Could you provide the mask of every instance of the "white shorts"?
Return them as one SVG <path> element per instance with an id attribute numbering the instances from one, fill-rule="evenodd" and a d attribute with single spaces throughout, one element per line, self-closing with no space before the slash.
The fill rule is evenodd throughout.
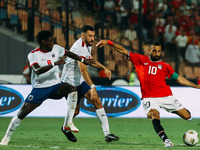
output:
<path id="1" fill-rule="evenodd" d="M 159 113 L 160 108 L 164 109 L 165 110 L 170 113 L 176 111 L 183 109 L 184 107 L 179 101 L 172 96 L 166 96 L 168 97 L 152 98 L 143 98 L 142 100 L 143 108 L 146 114 L 148 114 L 148 112 L 152 109 L 156 109 Z"/>

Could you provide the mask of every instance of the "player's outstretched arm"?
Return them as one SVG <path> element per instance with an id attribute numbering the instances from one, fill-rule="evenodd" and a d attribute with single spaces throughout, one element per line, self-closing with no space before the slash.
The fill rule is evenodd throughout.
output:
<path id="1" fill-rule="evenodd" d="M 100 47 L 100 48 L 108 44 L 114 48 L 114 50 L 115 50 L 120 53 L 126 56 L 127 58 L 128 54 L 128 50 L 127 50 L 122 46 L 118 44 L 111 42 L 113 41 L 107 40 L 103 40 L 99 41 L 96 45 L 96 47 Z"/>
<path id="2" fill-rule="evenodd" d="M 71 58 L 79 61 L 85 64 L 86 65 L 90 65 L 95 63 L 96 62 L 92 59 L 84 59 L 80 57 L 74 53 L 70 52 L 71 51 L 66 51 L 66 54 L 65 55 Z"/>
<path id="3" fill-rule="evenodd" d="M 96 60 L 95 59 L 95 63 L 93 64 L 91 64 L 91 66 L 101 69 L 102 69 L 106 72 L 105 73 L 109 79 L 110 81 L 111 77 L 111 71 L 106 67 Z"/>
<path id="4" fill-rule="evenodd" d="M 200 89 L 200 85 L 197 85 L 191 82 L 185 78 L 181 76 L 179 76 L 177 80 L 177 82 L 183 85 L 192 87 Z"/>

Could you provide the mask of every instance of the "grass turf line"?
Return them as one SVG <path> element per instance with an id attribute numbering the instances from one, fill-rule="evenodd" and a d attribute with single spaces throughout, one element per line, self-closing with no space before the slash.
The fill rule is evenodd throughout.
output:
<path id="1" fill-rule="evenodd" d="M 152 125 L 151 120 L 142 118 L 109 118 L 109 121 L 111 133 L 113 133 L 120 136 L 120 140 L 116 142 L 106 143 L 104 137 L 100 122 L 97 118 L 75 118 L 74 121 L 75 125 L 80 129 L 79 133 L 74 133 L 78 140 L 75 144 L 69 141 L 68 141 L 60 129 L 63 123 L 64 118 L 32 118 L 28 117 L 23 120 L 20 125 L 14 133 L 8 146 L 0 146 L 0 150 L 62 150 L 66 149 L 77 150 L 130 150 L 128 149 L 137 150 L 154 150 L 171 149 L 169 148 L 164 148 L 164 144 L 160 138 L 155 133 Z M 190 129 L 196 130 L 200 134 L 200 119 L 194 119 L 191 121 L 186 121 L 182 119 L 161 119 L 161 122 L 168 136 L 172 141 L 175 145 L 174 150 L 200 150 L 200 144 L 193 147 L 189 147 L 183 144 L 182 139 L 184 132 Z M 0 117 L 0 138 L 3 137 L 10 122 L 11 118 L 4 117 Z"/>

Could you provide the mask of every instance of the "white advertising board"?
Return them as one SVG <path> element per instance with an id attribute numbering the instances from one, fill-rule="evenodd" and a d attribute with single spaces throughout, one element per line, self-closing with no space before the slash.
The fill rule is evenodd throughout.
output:
<path id="1" fill-rule="evenodd" d="M 130 87 L 131 86 L 108 87 L 97 86 L 97 90 L 100 98 L 103 104 L 108 116 L 116 117 L 120 117 L 147 118 L 143 110 L 142 104 L 140 100 L 141 96 L 140 87 L 136 86 Z M 17 114 L 21 105 L 23 101 L 28 95 L 32 89 L 31 85 L 0 85 L 0 117 L 11 117 Z M 188 87 L 171 87 L 174 97 L 180 101 L 184 105 L 186 109 L 190 110 L 193 118 L 200 118 L 200 90 Z M 48 99 L 41 105 L 27 116 L 31 117 L 64 117 L 66 113 L 66 101 L 64 97 L 60 100 L 56 100 Z M 78 117 L 96 117 L 94 108 L 85 100 L 82 100 L 81 105 L 84 105 L 79 114 Z M 160 112 L 161 117 L 168 118 L 177 118 L 178 116 L 174 114 L 168 113 L 161 109 Z M 20 102 L 20 98 L 20 94 L 22 101 Z M 15 103 L 18 104 L 11 105 Z"/>

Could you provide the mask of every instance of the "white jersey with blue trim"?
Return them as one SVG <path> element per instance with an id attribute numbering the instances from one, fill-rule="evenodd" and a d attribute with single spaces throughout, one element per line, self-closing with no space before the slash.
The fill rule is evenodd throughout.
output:
<path id="1" fill-rule="evenodd" d="M 68 57 L 66 60 L 66 64 L 65 62 L 62 72 L 62 74 L 61 81 L 67 83 L 68 83 L 76 87 L 80 85 L 83 81 L 85 81 L 81 74 L 79 66 L 77 61 Z M 85 59 L 89 59 L 92 58 L 91 53 L 91 46 L 88 47 L 80 37 L 74 44 L 73 44 L 70 50 L 72 52 Z"/>
<path id="2" fill-rule="evenodd" d="M 37 48 L 33 50 L 28 54 L 28 58 L 30 65 L 31 66 L 35 64 L 37 64 L 41 67 L 51 64 L 54 62 L 58 61 L 61 58 L 59 57 L 63 57 L 66 51 L 65 48 L 55 44 L 53 47 L 52 51 L 48 52 L 45 52 Z M 43 88 L 52 86 L 57 84 L 60 83 L 59 72 L 59 66 L 55 65 L 57 66 L 55 66 L 46 72 L 38 75 L 33 71 L 32 70 L 31 79 L 31 83 L 33 88 Z"/>

